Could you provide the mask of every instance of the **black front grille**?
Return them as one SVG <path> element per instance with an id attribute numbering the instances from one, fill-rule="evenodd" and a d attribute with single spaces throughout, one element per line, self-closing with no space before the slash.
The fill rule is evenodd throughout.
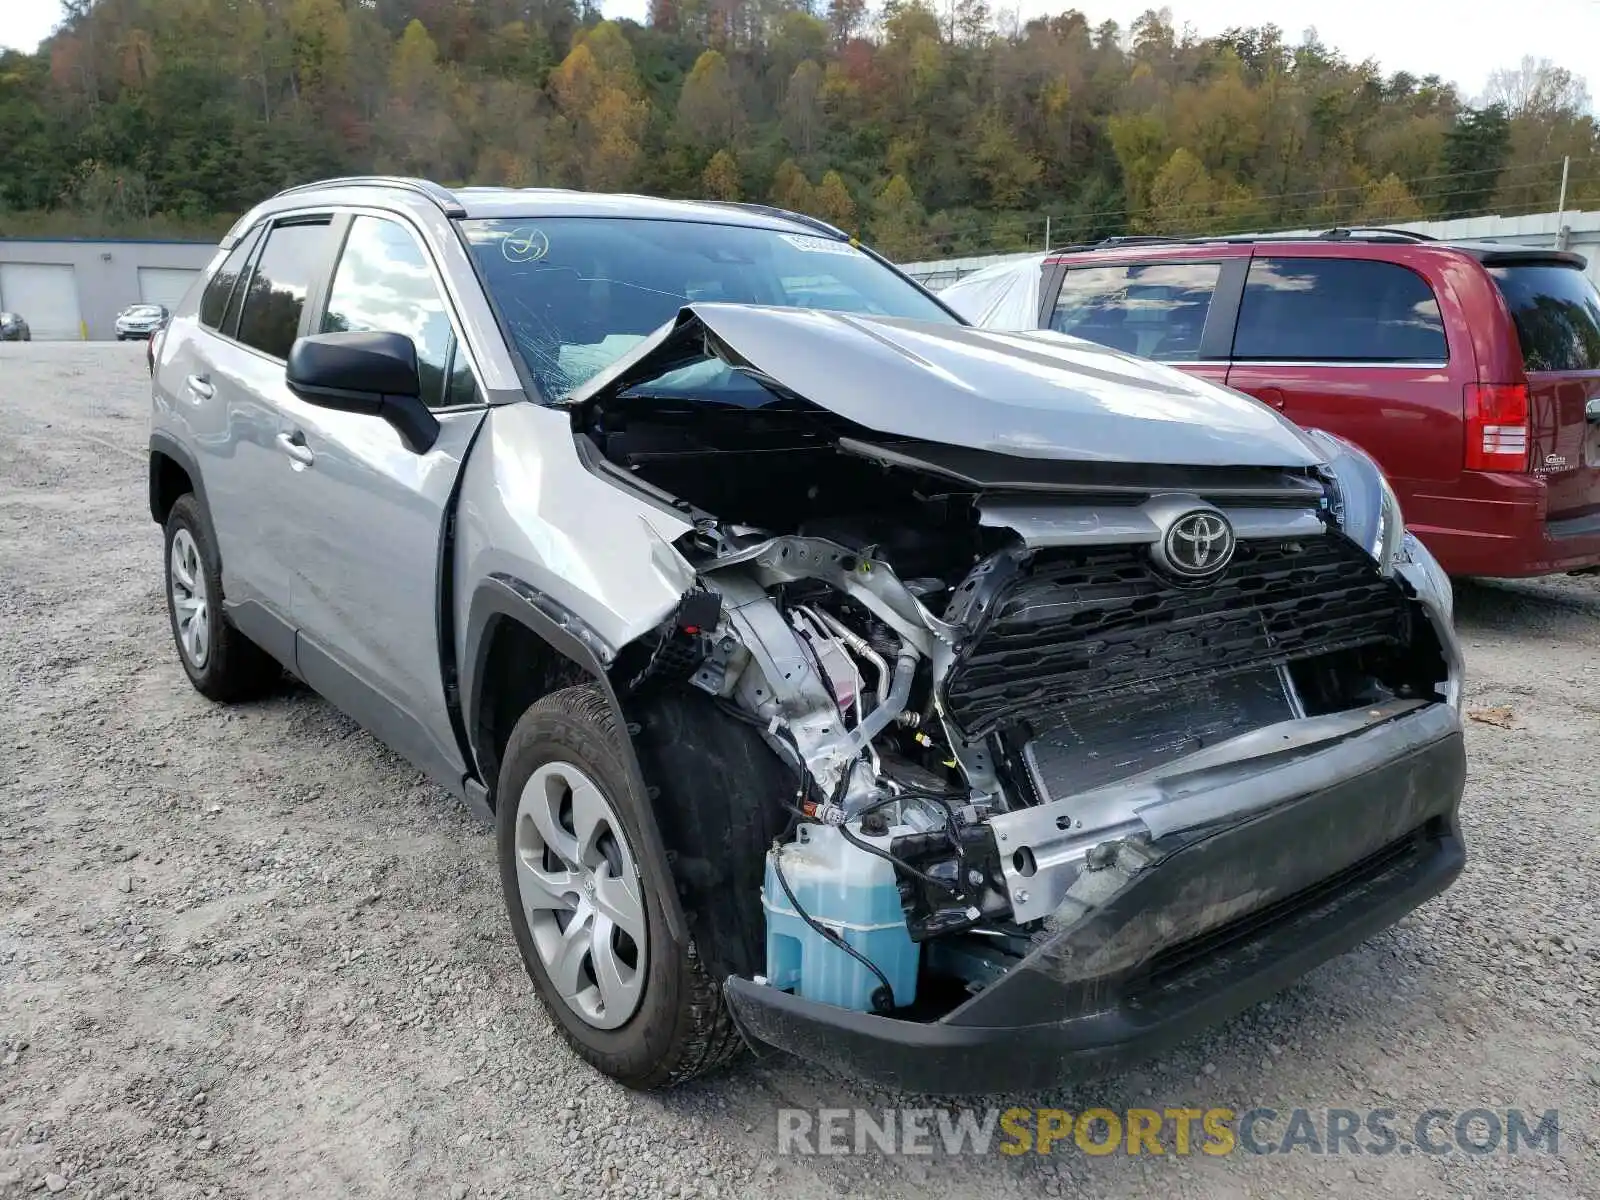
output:
<path id="1" fill-rule="evenodd" d="M 1294 542 L 1243 542 L 1219 579 L 1201 586 L 1176 584 L 1157 572 L 1143 545 L 1047 552 L 1007 583 L 987 607 L 988 620 L 958 657 L 944 689 L 947 713 L 968 737 L 978 737 L 1014 720 L 1037 721 L 1077 705 L 1275 665 L 1340 650 L 1404 641 L 1408 611 L 1398 585 L 1380 576 L 1370 559 L 1344 537 L 1329 534 Z"/>

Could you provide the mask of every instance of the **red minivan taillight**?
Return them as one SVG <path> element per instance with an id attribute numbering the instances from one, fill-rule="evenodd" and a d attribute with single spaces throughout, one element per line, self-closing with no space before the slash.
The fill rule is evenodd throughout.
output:
<path id="1" fill-rule="evenodd" d="M 1529 421 L 1529 390 L 1525 384 L 1473 384 L 1467 386 L 1465 400 L 1466 429 L 1465 468 L 1471 470 L 1502 471 L 1526 471 L 1530 438 Z"/>

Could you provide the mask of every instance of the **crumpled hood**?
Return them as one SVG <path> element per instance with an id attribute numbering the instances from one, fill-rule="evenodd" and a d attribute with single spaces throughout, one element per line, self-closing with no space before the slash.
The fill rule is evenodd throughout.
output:
<path id="1" fill-rule="evenodd" d="M 621 391 L 712 354 L 777 384 L 782 389 L 873 431 L 1022 457 L 1195 466 L 1312 466 L 1324 457 L 1296 426 L 1249 397 L 1112 349 L 1048 331 L 1004 333 L 963 326 L 803 309 L 708 303 L 686 306 L 675 320 L 566 398 L 570 404 Z"/>

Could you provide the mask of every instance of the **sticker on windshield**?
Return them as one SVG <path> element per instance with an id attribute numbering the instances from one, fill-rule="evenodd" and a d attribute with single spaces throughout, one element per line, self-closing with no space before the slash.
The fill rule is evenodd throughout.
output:
<path id="1" fill-rule="evenodd" d="M 504 257 L 512 263 L 526 263 L 540 261 L 549 253 L 549 244 L 547 236 L 539 228 L 528 227 L 515 230 L 505 236 L 501 243 L 501 250 Z"/>
<path id="2" fill-rule="evenodd" d="M 782 234 L 783 239 L 803 252 L 853 256 L 860 253 L 846 242 L 824 237 L 795 234 Z"/>

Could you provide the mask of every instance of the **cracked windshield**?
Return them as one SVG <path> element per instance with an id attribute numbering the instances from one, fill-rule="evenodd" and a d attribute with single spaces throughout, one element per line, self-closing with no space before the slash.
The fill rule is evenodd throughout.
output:
<path id="1" fill-rule="evenodd" d="M 948 322 L 954 320 L 941 306 L 867 254 L 838 239 L 739 226 L 660 220 L 562 217 L 538 220 L 495 219 L 464 222 L 464 230 L 507 331 L 546 400 L 557 399 L 578 387 L 676 316 L 684 306 L 698 302 L 750 303 Z M 677 372 L 662 385 L 712 385 L 732 373 L 716 362 Z"/>

